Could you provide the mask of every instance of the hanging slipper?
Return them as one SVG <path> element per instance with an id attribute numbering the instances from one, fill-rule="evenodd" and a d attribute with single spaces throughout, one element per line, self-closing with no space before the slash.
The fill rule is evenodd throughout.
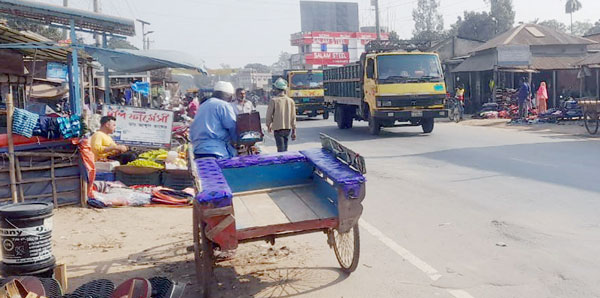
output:
<path id="1" fill-rule="evenodd" d="M 0 297 L 13 298 L 24 298 L 28 297 L 28 292 L 20 281 L 15 279 L 9 280 L 11 279 L 5 279 L 9 282 L 6 282 L 0 289 Z M 34 294 L 33 294 L 36 298 L 38 296 Z"/>
<path id="2" fill-rule="evenodd" d="M 132 278 L 122 283 L 118 286 L 110 297 L 113 298 L 151 298 L 152 290 L 152 286 L 150 282 L 146 279 L 142 278 Z"/>
<path id="3" fill-rule="evenodd" d="M 165 277 L 153 277 L 149 279 L 149 280 L 152 286 L 152 293 L 151 297 L 154 298 L 169 298 L 170 293 L 173 286 L 173 282 L 167 278 Z"/>
<path id="4" fill-rule="evenodd" d="M 49 298 L 61 298 L 63 294 L 63 291 L 60 285 L 56 279 L 52 278 L 40 278 L 40 280 L 44 287 L 46 293 L 46 297 Z"/>
<path id="5" fill-rule="evenodd" d="M 109 280 L 103 279 L 94 280 L 83 285 L 76 289 L 72 294 L 68 294 L 62 297 L 67 298 L 106 298 L 111 297 L 114 291 L 114 283 Z"/>

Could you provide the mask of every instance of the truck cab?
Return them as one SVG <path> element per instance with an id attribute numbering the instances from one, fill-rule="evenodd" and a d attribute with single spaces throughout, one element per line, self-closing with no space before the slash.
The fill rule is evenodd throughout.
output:
<path id="1" fill-rule="evenodd" d="M 311 117 L 315 117 L 322 114 L 324 119 L 328 119 L 329 114 L 324 104 L 323 74 L 323 70 L 288 70 L 284 72 L 284 78 L 288 81 L 289 87 L 286 94 L 296 102 L 296 115 L 305 115 Z"/>

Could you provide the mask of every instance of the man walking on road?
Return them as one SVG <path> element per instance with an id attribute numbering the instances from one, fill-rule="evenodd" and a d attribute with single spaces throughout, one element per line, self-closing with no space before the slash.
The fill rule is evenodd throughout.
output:
<path id="1" fill-rule="evenodd" d="M 220 81 L 215 84 L 213 96 L 200 105 L 190 128 L 190 136 L 196 158 L 209 157 L 218 158 L 216 159 L 234 157 L 237 153 L 230 142 L 237 140 L 236 131 L 236 114 L 233 107 L 229 102 L 233 97 L 234 89 L 231 83 Z"/>
<path id="2" fill-rule="evenodd" d="M 250 113 L 254 110 L 254 106 L 252 102 L 246 99 L 246 91 L 242 88 L 237 88 L 236 91 L 236 96 L 235 105 L 238 114 L 246 113 Z"/>
<path id="3" fill-rule="evenodd" d="M 296 140 L 296 110 L 294 101 L 284 94 L 287 87 L 287 82 L 283 79 L 279 77 L 273 85 L 275 94 L 269 103 L 266 116 L 266 125 L 269 132 L 273 132 L 277 147 L 278 152 L 283 152 L 287 151 L 288 145 L 288 139 L 291 132 L 291 139 Z"/>

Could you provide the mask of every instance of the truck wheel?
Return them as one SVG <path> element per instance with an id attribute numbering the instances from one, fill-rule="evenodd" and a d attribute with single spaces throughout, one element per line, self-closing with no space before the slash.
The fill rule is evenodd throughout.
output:
<path id="1" fill-rule="evenodd" d="M 433 131 L 434 127 L 434 119 L 432 118 L 423 118 L 421 121 L 421 123 L 422 129 L 424 133 L 430 133 Z"/>
<path id="2" fill-rule="evenodd" d="M 344 109 L 345 119 L 345 126 L 347 129 L 351 129 L 353 126 L 353 120 L 354 122 L 353 116 L 354 112 L 353 112 L 351 107 L 347 107 Z"/>
<path id="3" fill-rule="evenodd" d="M 371 116 L 369 118 L 369 133 L 373 135 L 380 135 L 381 125 L 378 120 Z"/>
<path id="4" fill-rule="evenodd" d="M 347 116 L 346 115 L 344 106 L 340 105 L 336 105 L 335 110 L 335 120 L 339 129 L 346 129 L 347 119 L 346 121 Z"/>
<path id="5" fill-rule="evenodd" d="M 323 115 L 323 119 L 325 120 L 329 119 L 329 112 L 327 111 L 325 111 Z"/>

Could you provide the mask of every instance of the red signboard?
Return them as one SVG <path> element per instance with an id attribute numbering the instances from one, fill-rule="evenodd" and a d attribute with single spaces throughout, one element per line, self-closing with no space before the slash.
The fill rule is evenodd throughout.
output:
<path id="1" fill-rule="evenodd" d="M 293 34 L 291 38 L 291 42 L 293 46 L 297 46 L 311 44 L 333 44 L 340 45 L 349 44 L 351 39 L 359 39 L 363 45 L 367 43 L 372 40 L 375 40 L 377 36 L 376 33 L 364 32 L 309 32 L 305 33 L 299 33 Z M 387 40 L 388 38 L 388 33 L 382 33 L 382 39 Z"/>
<path id="2" fill-rule="evenodd" d="M 348 52 L 316 52 L 312 53 L 306 53 L 305 58 L 306 64 L 313 65 L 343 65 L 348 64 L 350 60 L 350 56 Z"/>

